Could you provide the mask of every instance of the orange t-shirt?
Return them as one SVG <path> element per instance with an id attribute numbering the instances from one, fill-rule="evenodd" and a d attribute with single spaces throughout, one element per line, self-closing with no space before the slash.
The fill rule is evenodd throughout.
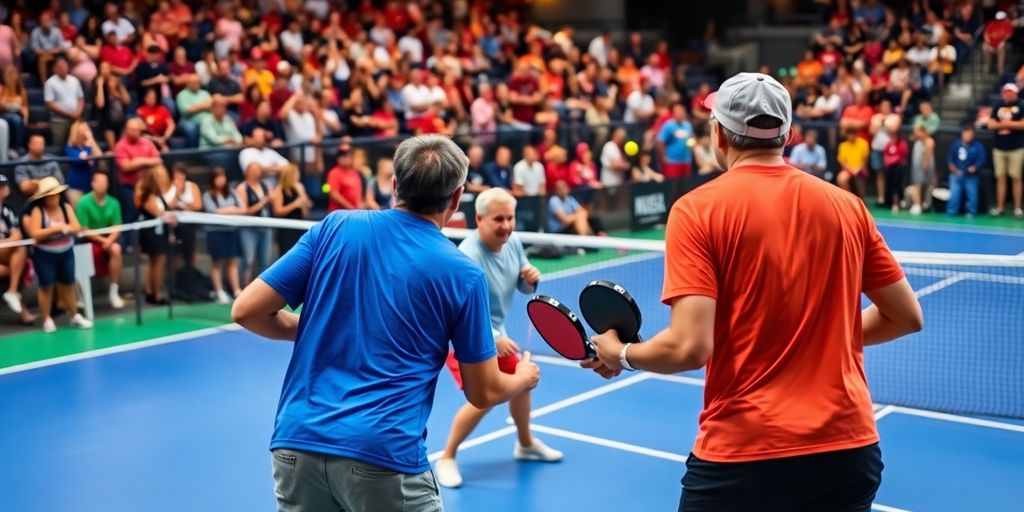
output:
<path id="1" fill-rule="evenodd" d="M 708 296 L 717 300 L 713 353 L 707 365 L 704 405 L 694 452 L 701 459 L 719 462 L 739 462 L 794 456 L 866 446 L 878 441 L 871 400 L 864 373 L 861 316 L 861 293 L 896 283 L 904 275 L 860 198 L 791 166 L 746 166 L 735 168 L 680 199 L 672 208 L 667 227 L 663 303 L 688 295 Z"/>

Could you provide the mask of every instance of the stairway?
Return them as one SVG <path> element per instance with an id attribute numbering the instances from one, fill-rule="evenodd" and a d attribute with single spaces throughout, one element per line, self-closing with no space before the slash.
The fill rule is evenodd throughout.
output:
<path id="1" fill-rule="evenodd" d="M 974 121 L 978 108 L 1000 101 L 1000 88 L 1003 84 L 1014 81 L 1015 73 L 1021 64 L 1022 58 L 1015 49 L 1007 49 L 1006 73 L 1002 75 L 983 69 L 983 51 L 979 43 L 973 50 L 967 59 L 961 64 L 957 73 L 935 101 L 936 108 L 945 126 L 957 126 Z"/>

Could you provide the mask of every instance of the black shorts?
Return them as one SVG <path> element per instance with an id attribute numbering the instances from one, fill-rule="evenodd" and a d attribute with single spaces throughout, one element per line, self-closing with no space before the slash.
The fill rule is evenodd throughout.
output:
<path id="1" fill-rule="evenodd" d="M 31 258 L 39 286 L 43 288 L 49 288 L 55 284 L 70 285 L 75 283 L 75 263 L 74 252 L 72 248 L 60 253 L 52 253 L 36 248 L 32 250 Z"/>
<path id="2" fill-rule="evenodd" d="M 860 448 L 820 453 L 802 456 L 737 463 L 723 463 L 704 461 L 691 454 L 687 461 L 687 471 L 682 480 L 683 489 L 679 507 L 679 512 L 786 511 L 868 512 L 880 485 L 883 466 L 880 449 L 877 443 Z"/>

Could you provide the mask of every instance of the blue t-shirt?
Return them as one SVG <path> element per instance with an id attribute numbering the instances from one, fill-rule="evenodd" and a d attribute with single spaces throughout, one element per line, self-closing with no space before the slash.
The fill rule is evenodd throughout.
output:
<path id="1" fill-rule="evenodd" d="M 76 190 L 87 192 L 91 190 L 91 182 L 93 171 L 92 161 L 86 160 L 92 156 L 92 151 L 90 147 L 86 146 L 73 146 L 69 145 L 65 147 L 65 156 L 69 159 L 68 168 L 67 185 Z"/>
<path id="2" fill-rule="evenodd" d="M 490 327 L 487 284 L 483 272 L 430 222 L 403 210 L 335 212 L 304 234 L 296 246 L 260 276 L 293 307 L 303 306 L 295 345 L 280 397 L 271 448 L 288 448 L 350 458 L 409 474 L 428 471 L 425 425 L 431 411 L 437 377 L 444 365 L 451 341 L 457 360 L 468 363 L 480 362 L 497 355 Z"/>
<path id="3" fill-rule="evenodd" d="M 674 119 L 670 119 L 664 123 L 659 133 L 658 138 L 665 146 L 666 160 L 671 163 L 692 163 L 692 152 L 688 142 L 693 137 L 694 133 L 692 125 L 687 121 L 678 122 Z"/>
<path id="4" fill-rule="evenodd" d="M 475 231 L 460 243 L 459 249 L 477 264 L 484 272 L 488 284 L 491 326 L 494 337 L 507 336 L 505 320 L 516 289 L 525 294 L 535 291 L 534 287 L 521 278 L 521 270 L 529 263 L 522 243 L 514 233 L 496 254 L 480 240 L 479 235 Z"/>
<path id="5" fill-rule="evenodd" d="M 555 212 L 561 212 L 566 215 L 571 215 L 579 209 L 580 205 L 574 197 L 570 195 L 563 199 L 556 195 L 554 195 L 548 198 L 548 233 L 560 233 L 566 227 L 559 219 Z"/>

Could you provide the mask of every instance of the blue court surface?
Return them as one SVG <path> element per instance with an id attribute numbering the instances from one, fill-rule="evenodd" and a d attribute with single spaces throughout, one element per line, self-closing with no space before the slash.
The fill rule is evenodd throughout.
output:
<path id="1" fill-rule="evenodd" d="M 288 343 L 266 341 L 229 325 L 183 337 L 142 343 L 124 351 L 0 375 L 0 511 L 273 511 L 274 501 L 268 446 L 278 394 L 291 349 Z M 876 511 L 1024 511 L 1024 421 L 995 416 L 1022 416 L 1024 368 L 1012 363 L 1024 360 L 1024 315 L 1005 306 L 1024 304 L 1024 277 L 1019 269 L 915 267 L 907 269 L 926 311 L 926 331 L 888 346 L 869 348 L 867 358 L 886 466 Z M 675 510 L 685 459 L 695 435 L 702 398 L 701 373 L 667 376 L 637 373 L 608 382 L 563 360 L 541 354 L 542 383 L 533 393 L 535 434 L 566 454 L 561 464 L 520 463 L 513 460 L 514 431 L 502 406 L 487 416 L 459 454 L 464 488 L 441 491 L 447 511 Z M 667 322 L 668 309 L 659 303 L 662 259 L 658 254 L 642 254 L 546 276 L 542 290 L 575 306 L 575 294 L 590 280 L 601 278 L 619 282 L 639 298 L 647 336 Z M 1024 251 L 1024 237 L 1012 234 L 885 225 L 882 230 L 894 250 L 1017 255 Z M 446 372 L 441 374 L 428 431 L 428 449 L 435 454 L 444 444 L 453 414 L 465 401 Z M 521 314 L 511 316 L 509 329 L 524 348 L 550 355 Z"/>

